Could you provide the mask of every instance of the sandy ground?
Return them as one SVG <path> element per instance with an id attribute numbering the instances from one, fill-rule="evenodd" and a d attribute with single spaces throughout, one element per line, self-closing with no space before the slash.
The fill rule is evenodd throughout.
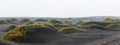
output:
<path id="1" fill-rule="evenodd" d="M 49 39 L 52 39 L 48 41 L 43 43 L 37 44 L 19 44 L 22 45 L 119 45 L 120 41 L 120 37 L 119 39 L 120 35 L 120 32 L 118 27 L 117 30 L 118 31 L 113 31 L 105 30 L 107 31 L 94 30 L 90 30 L 83 32 L 78 32 L 70 34 L 62 34 L 59 36 L 52 36 L 54 37 Z M 4 29 L 9 25 L 0 25 L 0 35 L 4 33 Z M 49 35 L 59 35 L 57 34 L 51 34 L 47 35 L 46 34 L 46 38 L 48 36 L 51 37 Z M 58 39 L 53 39 L 56 38 Z M 105 42 L 107 43 L 104 43 Z"/>
<path id="2" fill-rule="evenodd" d="M 33 45 L 98 45 L 98 43 L 103 43 L 105 41 L 105 42 L 110 42 L 117 39 L 112 37 L 118 37 L 114 35 L 119 35 L 120 31 L 93 31 L 93 30 L 90 30 L 89 32 L 73 33 L 73 34 L 66 34 L 60 37 L 58 37 L 58 39 L 52 40 L 48 42 L 42 43 L 41 44 L 33 44 Z M 101 42 L 101 40 L 103 41 Z M 107 43 L 106 45 L 108 45 Z M 113 44 L 113 43 L 110 43 Z M 27 44 L 30 45 L 30 44 Z M 117 42 L 119 42 L 117 41 Z M 119 36 L 118 36 L 119 37 Z M 52 39 L 52 38 L 51 39 Z M 119 39 L 119 38 L 118 38 Z M 112 40 L 111 39 L 112 39 Z M 31 44 L 32 45 L 32 44 Z"/>
<path id="3" fill-rule="evenodd" d="M 116 38 L 110 38 L 115 36 L 114 35 L 119 35 L 120 33 L 120 31 L 119 30 L 115 31 L 111 31 L 107 30 L 109 31 L 105 30 L 107 31 L 93 30 L 87 30 L 89 31 L 82 32 L 78 32 L 70 34 L 63 34 L 59 36 L 53 36 L 53 38 L 50 39 L 52 40 L 43 43 L 37 44 L 19 44 L 22 45 L 98 45 L 98 43 L 101 43 L 102 44 L 104 42 L 108 42 L 104 45 L 114 45 L 112 44 L 117 45 L 120 41 L 119 42 L 120 39 L 120 38 L 118 38 L 119 40 L 116 40 Z M 9 25 L 0 25 L 0 30 L 1 30 L 0 34 L 3 34 L 3 32 L 5 28 L 6 27 Z M 49 34 L 48 36 L 51 35 L 59 35 L 57 34 Z M 58 39 L 54 39 L 54 37 L 57 38 Z M 47 35 L 45 36 L 47 37 Z M 118 37 L 120 36 L 116 36 Z M 101 41 L 102 39 L 102 42 Z M 110 40 L 112 41 L 109 41 Z"/>

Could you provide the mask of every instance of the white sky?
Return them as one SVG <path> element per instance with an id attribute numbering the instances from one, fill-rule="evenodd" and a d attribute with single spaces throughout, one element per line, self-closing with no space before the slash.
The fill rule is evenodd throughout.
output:
<path id="1" fill-rule="evenodd" d="M 0 0 L 0 17 L 78 17 L 93 16 L 119 16 L 120 14 L 120 0 Z"/>

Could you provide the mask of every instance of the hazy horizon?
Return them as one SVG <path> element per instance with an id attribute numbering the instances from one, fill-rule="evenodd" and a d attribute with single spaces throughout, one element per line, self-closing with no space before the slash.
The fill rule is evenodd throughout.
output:
<path id="1" fill-rule="evenodd" d="M 120 15 L 119 11 L 120 13 L 120 8 L 119 3 L 120 5 L 119 1 L 120 2 L 119 0 L 0 0 L 0 17 L 84 17 L 99 16 L 118 16 Z"/>

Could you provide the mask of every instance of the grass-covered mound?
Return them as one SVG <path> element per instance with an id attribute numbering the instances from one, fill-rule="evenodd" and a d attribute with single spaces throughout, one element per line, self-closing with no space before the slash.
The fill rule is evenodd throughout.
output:
<path id="1" fill-rule="evenodd" d="M 35 23 L 31 21 L 29 22 L 24 23 L 24 25 L 28 25 L 33 24 Z"/>
<path id="2" fill-rule="evenodd" d="M 89 24 L 88 27 L 90 28 L 94 28 L 99 25 L 96 24 Z"/>
<path id="3" fill-rule="evenodd" d="M 47 20 L 40 18 L 35 20 L 37 22 L 43 22 L 47 21 Z"/>
<path id="4" fill-rule="evenodd" d="M 59 21 L 54 19 L 51 19 L 46 22 L 48 24 L 61 24 L 63 23 Z"/>
<path id="5" fill-rule="evenodd" d="M 51 19 L 47 21 L 44 23 L 49 24 L 53 26 L 57 29 L 64 27 L 67 27 L 71 25 L 69 25 L 63 24 L 61 21 L 53 19 Z"/>
<path id="6" fill-rule="evenodd" d="M 31 20 L 27 18 L 23 18 L 19 21 L 22 22 L 30 22 Z"/>
<path id="7" fill-rule="evenodd" d="M 77 23 L 75 24 L 77 25 L 83 25 L 85 23 L 81 21 Z"/>
<path id="8" fill-rule="evenodd" d="M 10 24 L 5 30 L 5 32 L 7 32 L 15 28 L 17 26 L 13 24 Z"/>
<path id="9" fill-rule="evenodd" d="M 17 22 L 17 19 L 13 18 L 8 18 L 10 19 L 5 19 L 6 22 L 10 24 L 14 24 L 16 20 Z"/>
<path id="10" fill-rule="evenodd" d="M 64 34 L 68 34 L 73 33 L 79 31 L 83 31 L 78 29 L 79 28 L 73 27 L 65 27 L 60 29 L 57 31 Z"/>
<path id="11" fill-rule="evenodd" d="M 6 22 L 10 24 L 13 22 L 9 19 L 5 19 Z"/>
<path id="12" fill-rule="evenodd" d="M 9 24 L 13 24 L 17 21 L 19 21 L 15 18 L 8 18 L 0 21 L 1 23 L 3 21 L 4 22 L 3 25 L 4 23 Z"/>
<path id="13" fill-rule="evenodd" d="M 59 24 L 55 24 L 51 25 L 53 26 L 57 29 L 59 29 L 65 27 L 73 27 L 71 25 Z"/>
<path id="14" fill-rule="evenodd" d="M 80 21 L 81 22 L 76 23 L 76 26 L 79 28 L 83 28 L 84 22 Z"/>
<path id="15" fill-rule="evenodd" d="M 102 30 L 106 30 L 109 29 L 104 26 L 95 24 L 89 24 L 87 28 L 90 29 L 97 29 Z"/>
<path id="16" fill-rule="evenodd" d="M 120 26 L 120 24 L 110 24 L 105 27 L 109 28 L 119 28 Z"/>
<path id="17" fill-rule="evenodd" d="M 4 20 L 0 20 L 0 24 L 6 24 L 9 23 Z"/>
<path id="18" fill-rule="evenodd" d="M 103 22 L 95 21 L 91 21 L 93 22 L 88 22 L 84 23 L 85 25 L 94 24 L 105 26 L 110 24 L 117 23 L 115 22 Z"/>
<path id="19" fill-rule="evenodd" d="M 105 22 L 113 22 L 114 20 L 110 18 L 106 18 L 102 21 Z"/>
<path id="20" fill-rule="evenodd" d="M 72 21 L 68 19 L 64 19 L 63 22 L 63 24 L 71 25 L 72 23 Z"/>
<path id="21" fill-rule="evenodd" d="M 12 41 L 17 42 L 37 42 L 35 41 L 39 42 L 41 42 L 37 40 L 39 40 L 38 37 L 40 38 L 40 36 L 43 37 L 41 34 L 43 34 L 44 32 L 44 34 L 56 32 L 54 28 L 51 28 L 53 27 L 49 25 L 49 27 L 47 24 L 43 24 L 33 23 L 35 24 L 25 25 L 20 25 L 13 29 L 5 33 L 1 36 L 1 39 Z M 33 37 L 32 38 L 32 36 L 33 36 Z M 35 38 L 35 36 L 36 36 L 36 37 Z"/>
<path id="22" fill-rule="evenodd" d="M 19 21 L 15 18 L 12 18 L 9 20 L 14 21 Z"/>

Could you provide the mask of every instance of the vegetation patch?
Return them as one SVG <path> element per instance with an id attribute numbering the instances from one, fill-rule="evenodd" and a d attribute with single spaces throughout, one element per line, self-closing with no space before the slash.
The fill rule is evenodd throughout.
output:
<path id="1" fill-rule="evenodd" d="M 35 23 L 31 21 L 29 22 L 24 23 L 24 25 L 28 25 L 33 24 Z"/>
<path id="2" fill-rule="evenodd" d="M 57 31 L 64 34 L 68 34 L 73 33 L 79 31 L 83 31 L 78 29 L 79 28 L 73 27 L 63 27 L 65 28 L 61 28 L 61 29 Z"/>
<path id="3" fill-rule="evenodd" d="M 27 18 L 24 18 L 19 21 L 21 22 L 27 22 L 31 21 L 31 20 Z"/>
<path id="4" fill-rule="evenodd" d="M 38 22 L 39 21 L 47 21 L 44 19 L 41 18 L 34 20 Z"/>
<path id="5" fill-rule="evenodd" d="M 112 22 L 114 20 L 110 18 L 106 18 L 102 21 L 105 22 Z"/>
<path id="6" fill-rule="evenodd" d="M 0 20 L 0 24 L 6 24 L 9 23 L 4 20 Z"/>
<path id="7" fill-rule="evenodd" d="M 120 24 L 110 24 L 105 27 L 109 28 L 116 28 L 120 27 Z"/>
<path id="8" fill-rule="evenodd" d="M 17 26 L 13 24 L 10 24 L 5 30 L 5 32 L 7 32 L 15 28 Z"/>
<path id="9" fill-rule="evenodd" d="M 10 18 L 11 21 L 19 21 L 15 18 Z"/>
<path id="10" fill-rule="evenodd" d="M 54 19 L 51 19 L 46 22 L 48 24 L 61 24 L 63 23 L 59 21 Z"/>
<path id="11" fill-rule="evenodd" d="M 17 42 L 25 42 L 23 41 L 27 42 L 27 39 L 28 41 L 31 36 L 29 36 L 29 34 L 33 34 L 33 32 L 38 32 L 38 30 L 43 30 L 41 31 L 47 30 L 46 32 L 48 32 L 52 29 L 50 29 L 51 27 L 46 24 L 42 24 L 34 23 L 35 24 L 25 25 L 20 25 L 16 27 L 15 28 L 10 30 L 2 35 L 1 34 L 1 39 L 12 41 Z M 49 28 L 48 29 L 48 27 L 49 27 Z M 40 29 L 37 29 L 38 28 Z M 44 30 L 43 29 L 44 27 Z M 33 30 L 30 30 L 31 29 Z"/>

